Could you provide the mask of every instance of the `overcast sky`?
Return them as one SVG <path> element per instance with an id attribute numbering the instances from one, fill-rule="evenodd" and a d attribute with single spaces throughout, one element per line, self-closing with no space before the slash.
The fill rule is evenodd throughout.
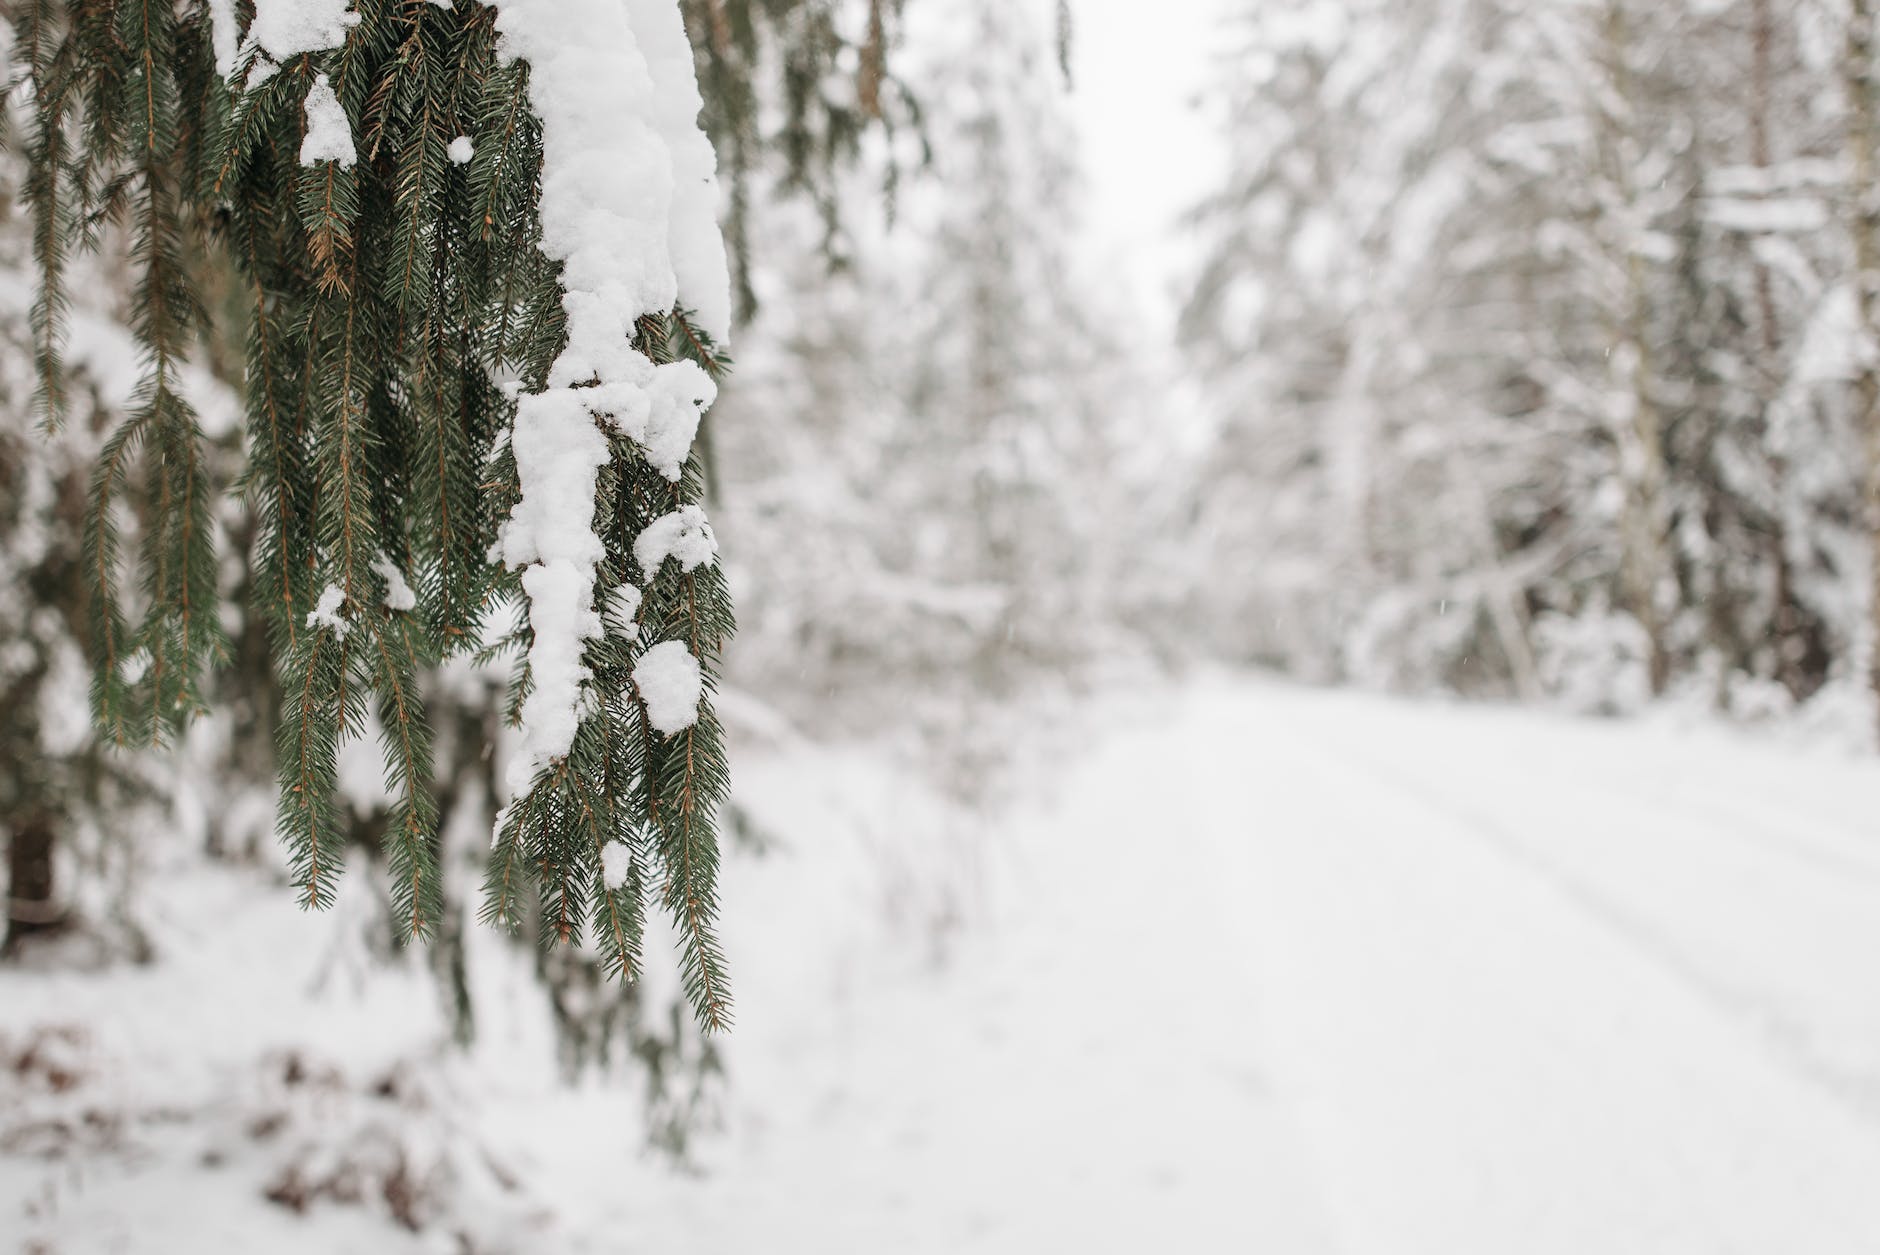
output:
<path id="1" fill-rule="evenodd" d="M 1222 148 L 1211 118 L 1193 107 L 1193 98 L 1210 84 L 1219 42 L 1211 33 L 1228 0 L 1072 0 L 1074 31 L 1074 110 L 1085 139 L 1085 166 L 1091 192 L 1086 221 L 1099 263 L 1117 267 L 1119 281 L 1132 285 L 1153 313 L 1167 317 L 1178 301 L 1173 289 L 1187 267 L 1192 252 L 1174 232 L 1175 220 L 1218 182 Z"/>

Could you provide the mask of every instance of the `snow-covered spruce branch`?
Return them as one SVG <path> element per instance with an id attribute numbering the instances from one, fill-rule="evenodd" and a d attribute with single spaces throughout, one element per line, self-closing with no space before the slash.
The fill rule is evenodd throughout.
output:
<path id="1" fill-rule="evenodd" d="M 172 379 L 208 320 L 199 294 L 208 271 L 234 263 L 247 301 L 247 493 L 260 525 L 253 575 L 284 690 L 279 821 L 305 902 L 329 903 L 345 847 L 332 799 L 339 745 L 376 727 L 395 804 L 385 842 L 403 931 L 428 937 L 443 911 L 423 674 L 451 654 L 488 656 L 488 626 L 506 604 L 526 604 L 516 752 L 491 860 L 484 918 L 513 928 L 537 897 L 547 937 L 575 944 L 591 933 L 622 977 L 638 971 L 646 902 L 656 892 L 681 934 L 684 980 L 704 1024 L 728 1024 L 730 1003 L 715 935 L 716 808 L 727 790 L 723 743 L 710 703 L 716 660 L 733 624 L 691 445 L 726 363 L 729 287 L 715 216 L 714 164 L 678 0 L 281 0 L 80 4 L 37 0 L 16 18 L 17 61 L 28 80 L 30 200 L 42 290 L 34 324 L 44 410 L 57 414 L 64 258 L 124 220 L 140 273 L 134 321 L 150 362 L 141 401 L 109 441 L 96 478 L 88 568 L 94 595 L 97 713 L 118 741 L 166 735 L 202 705 L 203 671 L 223 652 L 200 434 Z M 119 595 L 133 558 L 143 593 Z M 120 537 L 126 503 L 139 521 Z"/>

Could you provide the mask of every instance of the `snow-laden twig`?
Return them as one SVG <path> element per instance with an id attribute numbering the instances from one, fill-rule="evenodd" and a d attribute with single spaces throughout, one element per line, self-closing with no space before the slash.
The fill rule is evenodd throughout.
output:
<path id="1" fill-rule="evenodd" d="M 592 523 L 598 474 L 611 455 L 602 422 L 639 443 L 656 469 L 676 482 L 696 430 L 699 411 L 715 394 L 710 381 L 689 361 L 659 367 L 630 344 L 636 319 L 670 312 L 682 298 L 722 338 L 729 308 L 723 247 L 717 231 L 711 150 L 696 121 L 700 100 L 676 0 L 496 0 L 505 56 L 529 61 L 531 102 L 543 125 L 542 210 L 544 253 L 561 263 L 568 339 L 542 390 L 520 397 L 513 439 L 522 494 L 498 542 L 502 560 L 521 568 L 530 606 L 532 692 L 522 708 L 522 742 L 506 776 L 512 792 L 525 791 L 538 770 L 568 752 L 578 726 L 585 643 L 604 630 L 593 605 L 596 569 L 606 550 Z"/>

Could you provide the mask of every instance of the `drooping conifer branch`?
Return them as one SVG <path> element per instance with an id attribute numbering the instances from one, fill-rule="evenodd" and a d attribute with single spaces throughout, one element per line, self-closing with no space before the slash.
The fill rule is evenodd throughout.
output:
<path id="1" fill-rule="evenodd" d="M 59 410 L 58 350 L 67 260 L 76 249 L 124 239 L 136 272 L 134 322 L 148 362 L 137 404 L 105 443 L 95 480 L 87 550 L 99 716 L 123 744 L 169 735 L 202 705 L 201 674 L 223 652 L 209 512 L 216 496 L 181 376 L 206 327 L 197 268 L 233 262 L 246 289 L 248 468 L 242 482 L 256 516 L 255 611 L 267 622 L 283 697 L 278 824 L 305 904 L 330 904 L 346 849 L 333 796 L 343 743 L 376 734 L 393 803 L 383 842 L 401 931 L 427 937 L 443 923 L 426 674 L 454 654 L 490 662 L 508 646 L 536 652 L 547 636 L 576 643 L 565 670 L 547 675 L 522 663 L 512 709 L 570 724 L 520 776 L 491 855 L 484 919 L 511 929 L 536 911 L 551 945 L 595 941 L 612 973 L 636 975 L 653 886 L 681 932 L 686 985 L 705 1024 L 728 1024 L 729 1002 L 715 920 L 716 806 L 724 794 L 723 742 L 710 709 L 712 677 L 732 619 L 701 515 L 683 515 L 694 548 L 638 567 L 633 552 L 648 529 L 699 508 L 703 479 L 690 437 L 725 360 L 712 333 L 675 309 L 675 296 L 714 308 L 708 152 L 686 112 L 698 103 L 676 0 L 603 1 L 621 31 L 622 74 L 650 76 L 645 176 L 673 188 L 670 207 L 652 201 L 632 260 L 655 282 L 635 293 L 584 285 L 578 249 L 543 213 L 560 172 L 543 170 L 545 106 L 529 61 L 582 34 L 562 6 L 522 0 L 442 6 L 422 0 L 260 0 L 219 6 L 164 0 L 29 0 L 15 18 L 32 108 L 30 199 L 42 289 L 34 326 L 45 411 Z M 596 547 L 557 602 L 506 635 L 497 629 L 522 603 L 536 556 L 518 549 L 495 561 L 499 530 L 529 500 L 531 416 L 497 380 L 516 380 L 524 396 L 558 393 L 596 450 L 593 500 L 557 503 L 591 529 Z M 562 614 L 611 628 L 571 631 Z"/>

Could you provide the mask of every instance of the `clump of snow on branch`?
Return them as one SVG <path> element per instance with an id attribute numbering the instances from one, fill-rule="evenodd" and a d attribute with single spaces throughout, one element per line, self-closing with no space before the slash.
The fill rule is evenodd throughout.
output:
<path id="1" fill-rule="evenodd" d="M 294 57 L 341 47 L 361 16 L 350 8 L 350 0 L 256 0 L 254 16 L 244 40 L 238 37 L 238 21 L 233 0 L 208 0 L 216 71 L 225 79 L 232 79 L 245 59 L 250 64 L 243 90 L 252 90 L 273 76 L 284 62 Z M 343 168 L 355 165 L 357 158 L 350 120 L 325 74 L 317 75 L 304 102 L 306 129 L 299 155 L 300 164 L 307 167 L 330 159 Z"/>
<path id="2" fill-rule="evenodd" d="M 650 393 L 650 411 L 645 435 L 639 440 L 653 466 L 670 481 L 677 482 L 696 436 L 702 413 L 716 399 L 716 386 L 704 370 L 692 361 L 679 361 L 660 369 Z"/>
<path id="3" fill-rule="evenodd" d="M 697 122 L 703 104 L 696 77 L 694 55 L 674 0 L 626 0 L 626 7 L 640 43 L 654 89 L 650 121 L 669 149 L 673 179 L 672 206 L 668 221 L 668 247 L 681 298 L 692 311 L 694 322 L 721 343 L 729 340 L 731 314 L 728 264 L 717 222 L 719 203 L 714 149 Z"/>
<path id="4" fill-rule="evenodd" d="M 453 164 L 462 165 L 467 164 L 473 159 L 474 153 L 473 141 L 466 135 L 459 135 L 451 141 L 447 148 L 447 156 Z"/>
<path id="5" fill-rule="evenodd" d="M 509 765 L 506 779 L 513 792 L 525 792 L 536 769 L 567 753 L 579 724 L 583 687 L 589 673 L 581 657 L 583 642 L 602 635 L 601 616 L 593 610 L 593 569 L 561 558 L 529 566 L 521 575 L 535 634 L 529 656 L 533 688 L 522 709 L 523 748 Z"/>
<path id="6" fill-rule="evenodd" d="M 342 589 L 334 585 L 327 585 L 323 591 L 315 607 L 306 617 L 305 624 L 310 629 L 328 628 L 343 640 L 352 626 L 343 614 L 346 598 Z"/>
<path id="7" fill-rule="evenodd" d="M 601 852 L 603 879 L 608 890 L 617 892 L 623 888 L 629 880 L 632 866 L 631 850 L 626 844 L 616 841 L 605 845 Z"/>
<path id="8" fill-rule="evenodd" d="M 147 649 L 140 648 L 122 660 L 120 671 L 123 681 L 127 684 L 138 684 L 148 672 L 151 662 L 151 655 Z"/>
<path id="9" fill-rule="evenodd" d="M 328 76 L 323 73 L 316 76 L 305 100 L 306 129 L 299 155 L 301 166 L 311 166 L 320 161 L 333 160 L 342 168 L 350 168 L 357 160 L 350 120 L 330 84 Z"/>
<path id="10" fill-rule="evenodd" d="M 630 640 L 636 637 L 639 631 L 638 615 L 643 598 L 640 590 L 629 584 L 622 584 L 614 589 L 609 595 L 605 614 L 606 626 L 609 630 Z"/>
<path id="11" fill-rule="evenodd" d="M 604 625 L 593 604 L 596 569 L 606 550 L 591 526 L 598 473 L 611 454 L 600 420 L 641 445 L 651 463 L 675 481 L 696 433 L 700 406 L 711 401 L 710 381 L 691 362 L 657 366 L 630 345 L 636 319 L 684 304 L 698 311 L 705 331 L 722 338 L 728 327 L 728 293 L 710 147 L 697 125 L 699 97 L 677 0 L 496 0 L 504 56 L 530 62 L 530 100 L 543 125 L 542 249 L 561 264 L 568 339 L 541 392 L 520 396 L 512 437 L 522 494 L 497 543 L 500 558 L 523 571 L 533 638 L 529 657 L 533 687 L 523 707 L 521 745 L 505 776 L 512 793 L 525 791 L 537 770 L 567 753 L 578 725 L 585 642 L 600 635 Z M 641 691 L 662 730 L 688 726 L 696 714 L 699 663 L 680 642 L 661 644 Z"/>
<path id="12" fill-rule="evenodd" d="M 256 0 L 255 15 L 249 31 L 249 41 L 278 64 L 293 56 L 342 46 L 349 30 L 360 21 L 359 13 L 351 11 L 350 0 Z M 212 8 L 219 26 L 221 13 Z"/>
<path id="13" fill-rule="evenodd" d="M 238 63 L 240 46 L 239 29 L 234 8 L 234 0 L 207 0 L 211 24 L 212 44 L 217 74 L 225 80 L 233 75 Z"/>
<path id="14" fill-rule="evenodd" d="M 696 723 L 698 705 L 702 691 L 702 675 L 698 661 L 682 641 L 663 641 L 648 649 L 633 669 L 633 678 L 653 727 L 663 734 L 672 736 Z"/>
<path id="15" fill-rule="evenodd" d="M 634 556 L 650 581 L 668 557 L 678 558 L 683 571 L 690 571 L 712 560 L 717 554 L 716 540 L 702 507 L 687 505 L 651 521 L 634 542 Z"/>
<path id="16" fill-rule="evenodd" d="M 381 553 L 372 560 L 372 569 L 384 579 L 387 585 L 383 604 L 392 611 L 408 611 L 416 607 L 416 596 L 398 567 L 385 555 Z"/>

